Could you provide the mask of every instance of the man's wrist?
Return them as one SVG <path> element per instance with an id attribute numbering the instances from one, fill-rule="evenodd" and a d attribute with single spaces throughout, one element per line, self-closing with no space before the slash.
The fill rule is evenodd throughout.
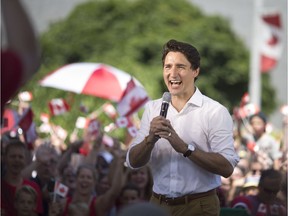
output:
<path id="1" fill-rule="evenodd" d="M 153 140 L 149 139 L 149 136 L 147 136 L 144 138 L 144 142 L 146 146 L 150 147 L 154 147 L 154 146 L 155 142 L 154 144 Z"/>
<path id="2" fill-rule="evenodd" d="M 188 144 L 187 147 L 187 149 L 183 154 L 184 157 L 188 157 L 193 153 L 191 152 L 195 151 L 195 146 L 192 144 Z"/>

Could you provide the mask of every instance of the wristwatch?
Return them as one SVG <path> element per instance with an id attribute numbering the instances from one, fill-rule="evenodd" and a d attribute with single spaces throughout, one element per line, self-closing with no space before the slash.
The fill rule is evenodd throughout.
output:
<path id="1" fill-rule="evenodd" d="M 185 157 L 189 157 L 194 150 L 195 152 L 195 146 L 191 144 L 189 144 L 188 147 L 187 151 L 182 155 Z"/>

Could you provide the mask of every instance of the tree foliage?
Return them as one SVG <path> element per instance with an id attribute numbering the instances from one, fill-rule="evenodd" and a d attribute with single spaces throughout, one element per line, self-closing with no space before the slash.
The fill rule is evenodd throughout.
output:
<path id="1" fill-rule="evenodd" d="M 102 1 L 94 0 L 77 7 L 66 19 L 53 24 L 48 31 L 41 36 L 41 40 L 43 55 L 43 60 L 41 69 L 25 87 L 34 93 L 33 109 L 35 113 L 47 112 L 47 100 L 58 97 L 68 97 L 69 93 L 56 89 L 40 87 L 37 82 L 48 73 L 66 64 L 74 62 L 101 62 L 114 66 L 135 76 L 145 87 L 151 99 L 159 98 L 166 89 L 162 79 L 161 51 L 163 44 L 170 39 L 174 39 L 191 43 L 198 49 L 201 55 L 201 65 L 200 76 L 197 81 L 197 85 L 203 93 L 222 103 L 232 112 L 233 107 L 238 105 L 241 98 L 248 88 L 249 54 L 242 42 L 232 30 L 229 21 L 219 16 L 206 16 L 196 7 L 184 0 L 178 0 L 176 5 L 174 0 L 156 0 L 152 1 L 142 0 L 108 0 Z M 74 126 L 75 120 L 79 114 L 77 105 L 84 103 L 94 110 L 104 103 L 103 99 L 81 95 L 74 95 L 74 105 L 71 112 L 62 118 L 55 117 L 54 121 L 71 130 Z M 263 107 L 266 112 L 272 111 L 275 107 L 275 93 L 266 77 L 263 82 Z"/>

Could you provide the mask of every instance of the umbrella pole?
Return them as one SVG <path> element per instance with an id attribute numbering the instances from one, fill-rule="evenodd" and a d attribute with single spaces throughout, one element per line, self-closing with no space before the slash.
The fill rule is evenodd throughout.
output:
<path id="1" fill-rule="evenodd" d="M 95 111 L 90 114 L 89 117 L 89 118 L 94 119 L 92 118 L 97 118 L 99 115 L 103 113 L 103 107 L 106 103 L 107 105 L 107 102 L 105 103 L 101 106 Z"/>

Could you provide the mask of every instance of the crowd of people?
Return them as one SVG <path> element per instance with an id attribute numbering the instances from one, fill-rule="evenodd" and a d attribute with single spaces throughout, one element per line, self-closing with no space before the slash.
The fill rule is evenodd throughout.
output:
<path id="1" fill-rule="evenodd" d="M 38 140 L 34 149 L 28 149 L 21 136 L 12 136 L 10 132 L 6 132 L 1 138 L 2 159 L 1 164 L 1 215 L 47 215 L 51 216 L 64 215 L 94 215 L 115 216 L 120 214 L 125 207 L 142 203 L 149 203 L 152 193 L 153 179 L 150 166 L 146 165 L 138 169 L 131 169 L 126 165 L 125 160 L 127 149 L 122 146 L 116 138 L 113 146 L 106 145 L 102 140 L 104 132 L 100 132 L 96 137 L 84 135 L 73 142 L 67 144 L 68 148 L 59 153 L 53 143 L 46 140 Z M 222 215 L 233 210 L 247 209 L 247 215 L 267 215 L 258 213 L 261 205 L 268 205 L 278 213 L 273 215 L 286 215 L 287 199 L 287 165 L 284 160 L 285 152 L 278 142 L 272 143 L 277 146 L 275 154 L 274 149 L 275 145 L 264 150 L 270 159 L 266 161 L 262 159 L 263 155 L 258 156 L 255 148 L 260 149 L 268 144 L 264 141 L 258 142 L 264 137 L 271 136 L 264 129 L 266 119 L 258 118 L 259 115 L 263 117 L 262 113 L 250 117 L 250 123 L 253 128 L 253 119 L 257 118 L 262 121 L 263 135 L 254 135 L 256 139 L 253 149 L 248 145 L 248 141 L 235 132 L 235 147 L 240 159 L 231 176 L 227 178 L 221 177 L 222 184 L 217 189 L 217 195 L 220 201 Z M 59 195 L 55 186 L 58 182 L 68 187 L 68 193 L 63 196 Z M 90 150 L 88 154 L 84 155 L 79 151 L 85 142 L 89 142 Z M 253 135 L 246 133 L 247 136 Z"/>
<path id="2" fill-rule="evenodd" d="M 59 154 L 52 142 L 43 141 L 33 150 L 29 150 L 25 144 L 21 136 L 11 136 L 10 132 L 3 134 L 1 142 L 2 146 L 2 160 L 1 165 L 2 169 L 1 190 L 1 215 L 108 215 L 117 215 L 122 208 L 131 203 L 135 203 L 149 200 L 151 193 L 153 181 L 148 166 L 135 171 L 129 170 L 125 165 L 125 151 L 118 146 L 109 147 L 102 142 L 103 133 L 101 132 L 95 137 L 90 136 L 89 140 L 83 138 L 69 144 L 67 149 Z M 88 154 L 84 155 L 78 152 L 84 143 L 88 141 L 91 148 Z M 68 187 L 67 193 L 63 197 L 58 191 L 57 185 Z M 74 158 L 78 158 L 76 162 Z"/>

